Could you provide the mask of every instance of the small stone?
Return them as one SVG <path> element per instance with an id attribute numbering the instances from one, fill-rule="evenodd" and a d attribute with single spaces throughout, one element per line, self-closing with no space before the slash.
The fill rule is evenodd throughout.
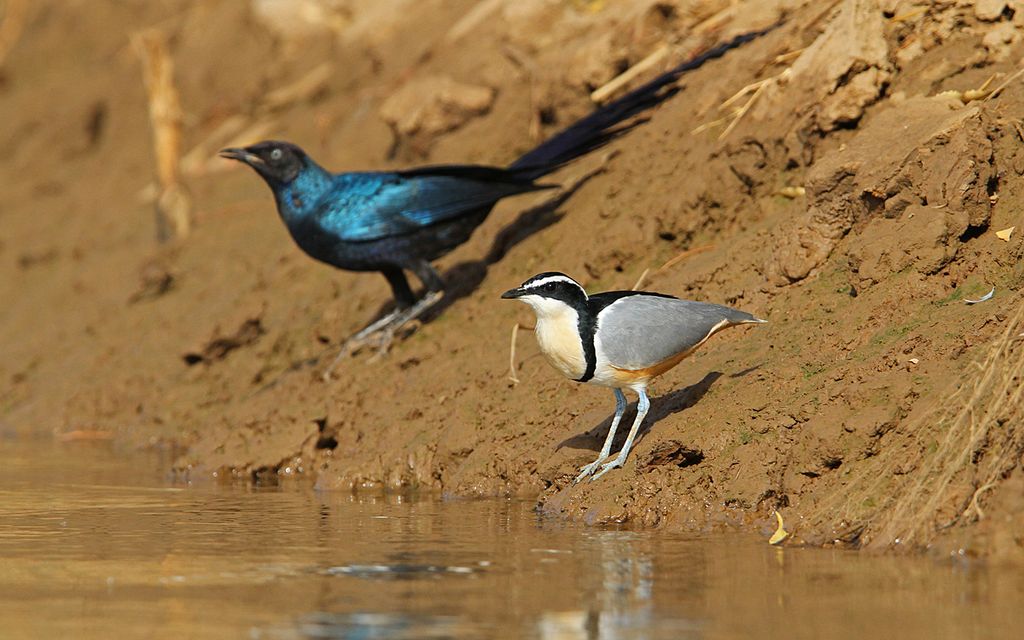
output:
<path id="1" fill-rule="evenodd" d="M 976 17 L 981 20 L 988 21 L 995 21 L 1000 18 L 1008 4 L 1007 0 L 977 0 L 974 9 Z"/>
<path id="2" fill-rule="evenodd" d="M 1010 22 L 1006 22 L 994 25 L 982 39 L 982 44 L 986 48 L 987 52 L 986 60 L 990 62 L 1000 62 L 1008 59 L 1010 54 L 1010 47 L 1020 38 L 1020 34 L 1014 24 Z"/>
<path id="3" fill-rule="evenodd" d="M 418 134 L 430 136 L 456 129 L 467 121 L 488 111 L 493 103 L 495 95 L 493 88 L 465 84 L 444 76 L 427 76 L 409 82 L 385 100 L 379 111 L 381 117 L 401 135 L 411 135 Z"/>

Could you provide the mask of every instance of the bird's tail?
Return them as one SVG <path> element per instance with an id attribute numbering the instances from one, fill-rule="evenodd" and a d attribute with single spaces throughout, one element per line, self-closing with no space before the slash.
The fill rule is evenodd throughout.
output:
<path id="1" fill-rule="evenodd" d="M 730 50 L 738 47 L 767 33 L 780 25 L 781 21 L 761 30 L 742 34 L 699 55 L 686 61 L 627 94 L 601 107 L 542 143 L 513 162 L 508 168 L 529 179 L 536 179 L 553 171 L 576 158 L 603 146 L 645 120 L 641 120 L 622 125 L 625 120 L 650 108 L 674 95 L 680 89 L 673 85 L 684 73 L 701 67 L 705 62 L 720 57 Z"/>
<path id="2" fill-rule="evenodd" d="M 729 312 L 726 318 L 729 325 L 732 326 L 747 324 L 765 324 L 769 321 L 757 317 L 747 312 L 728 307 L 724 307 Z"/>

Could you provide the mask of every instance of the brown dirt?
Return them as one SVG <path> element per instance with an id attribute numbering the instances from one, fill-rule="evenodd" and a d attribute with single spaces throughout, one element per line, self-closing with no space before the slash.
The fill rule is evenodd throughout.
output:
<path id="1" fill-rule="evenodd" d="M 580 520 L 691 528 L 726 523 L 770 529 L 770 513 L 779 508 L 797 540 L 891 547 L 896 539 L 932 549 L 1024 558 L 1018 345 L 1024 193 L 1024 82 L 1011 76 L 1021 64 L 1024 9 L 1015 2 L 783 1 L 494 2 L 495 12 L 474 26 L 463 22 L 473 2 L 315 2 L 294 21 L 275 14 L 288 0 L 253 4 L 224 0 L 141 3 L 52 1 L 31 4 L 19 39 L 0 63 L 0 175 L 6 188 L 0 208 L 0 430 L 14 434 L 108 432 L 142 446 L 183 446 L 180 465 L 192 479 L 304 474 L 326 489 L 424 487 L 459 496 L 531 495 L 545 511 Z M 307 259 L 288 239 L 265 188 L 251 173 L 211 159 L 231 118 L 260 127 L 236 133 L 295 140 L 332 170 L 363 169 L 445 161 L 503 163 L 589 110 L 587 93 L 667 42 L 669 64 L 713 42 L 772 22 L 786 8 L 786 25 L 687 76 L 679 93 L 630 134 L 554 176 L 579 188 L 555 207 L 541 193 L 503 202 L 467 244 L 439 262 L 453 289 L 444 310 L 381 359 L 360 353 L 325 383 L 319 377 L 339 339 L 374 317 L 389 296 L 383 277 L 337 272 Z M 517 385 L 507 379 L 509 331 L 528 311 L 497 299 L 500 292 L 541 270 L 565 270 L 593 289 L 631 287 L 645 272 L 648 289 L 738 306 L 771 320 L 766 326 L 727 332 L 656 383 L 647 431 L 625 468 L 592 483 L 570 487 L 575 468 L 594 457 L 614 405 L 610 392 L 565 382 L 543 362 L 529 332 L 519 334 Z M 200 148 L 183 167 L 197 225 L 186 240 L 158 247 L 153 216 L 153 155 L 141 68 L 128 36 L 153 25 L 168 33 L 185 117 L 185 149 Z M 720 104 L 757 80 L 754 101 L 722 140 L 728 121 L 693 131 L 728 114 Z M 965 104 L 960 98 L 992 77 L 999 95 Z M 289 89 L 326 61 L 326 81 Z M 1020 229 L 1006 243 L 994 233 L 1013 225 Z M 693 253 L 667 269 L 657 268 L 686 250 Z M 993 287 L 993 300 L 966 305 Z"/>

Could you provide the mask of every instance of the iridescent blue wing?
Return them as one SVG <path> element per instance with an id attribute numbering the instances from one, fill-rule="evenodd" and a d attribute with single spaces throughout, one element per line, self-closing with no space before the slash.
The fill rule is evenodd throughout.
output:
<path id="1" fill-rule="evenodd" d="M 316 215 L 320 226 L 344 241 L 366 241 L 406 234 L 437 223 L 454 219 L 492 205 L 504 197 L 551 187 L 553 185 L 540 185 L 521 177 L 515 172 L 497 168 L 467 165 L 452 165 L 420 168 L 408 171 L 383 173 L 351 173 L 337 175 L 332 189 L 322 199 Z"/>

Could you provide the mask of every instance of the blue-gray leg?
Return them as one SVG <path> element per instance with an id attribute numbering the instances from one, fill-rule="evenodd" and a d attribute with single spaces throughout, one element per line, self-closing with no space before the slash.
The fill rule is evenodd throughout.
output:
<path id="1" fill-rule="evenodd" d="M 591 463 L 580 468 L 581 472 L 575 479 L 574 483 L 578 482 L 590 475 L 596 470 L 601 462 L 609 455 L 616 431 L 627 406 L 627 402 L 625 396 L 621 390 L 616 388 L 614 390 L 616 401 L 616 408 L 614 416 L 606 438 L 601 450 L 596 460 Z"/>
<path id="2" fill-rule="evenodd" d="M 650 403 L 645 389 L 639 389 L 638 394 L 639 398 L 637 408 L 637 414 L 626 440 L 621 450 L 614 460 L 603 465 L 600 471 L 593 476 L 591 480 L 595 480 L 610 470 L 618 467 L 622 467 L 632 446 L 640 426 L 649 409 Z"/>

